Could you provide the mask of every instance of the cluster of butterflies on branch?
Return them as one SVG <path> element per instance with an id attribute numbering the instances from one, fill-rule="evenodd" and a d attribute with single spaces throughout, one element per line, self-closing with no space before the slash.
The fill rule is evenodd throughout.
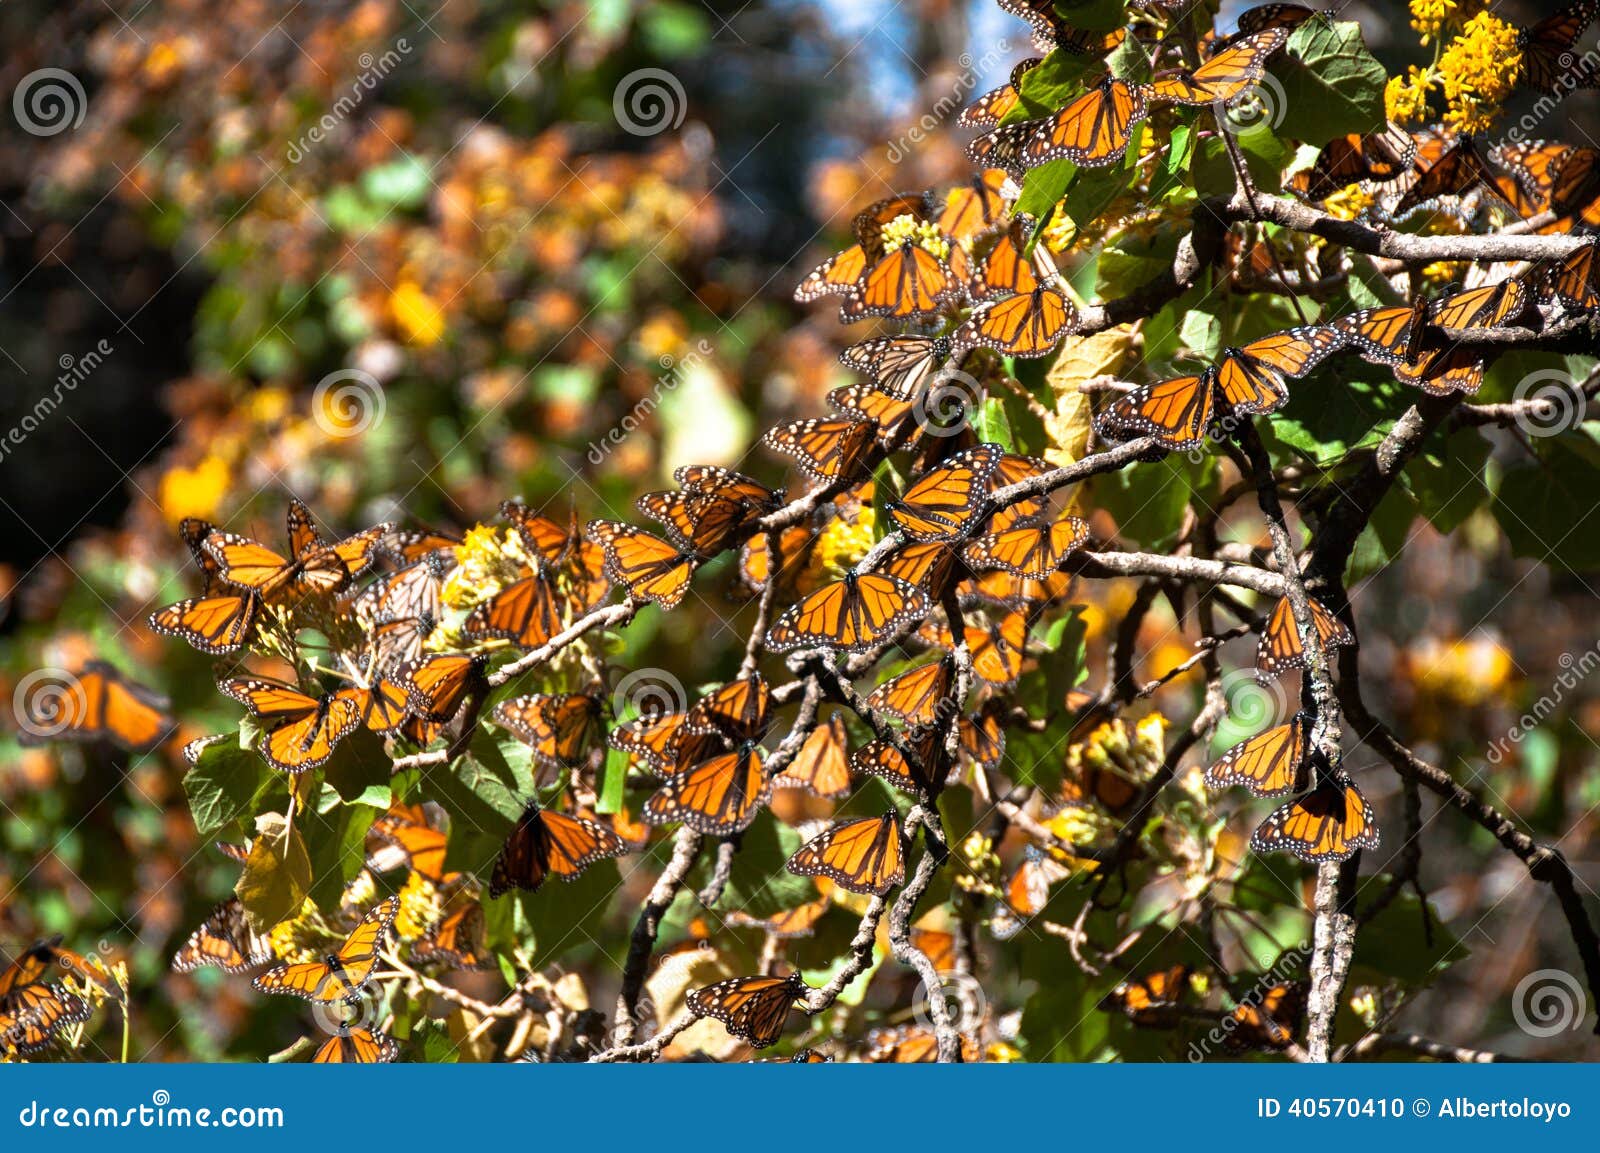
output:
<path id="1" fill-rule="evenodd" d="M 797 298 L 843 297 L 843 319 L 884 318 L 904 327 L 851 345 L 840 359 L 867 379 L 829 394 L 832 415 L 784 422 L 761 439 L 815 486 L 800 500 L 725 467 L 680 468 L 675 488 L 638 499 L 655 532 L 615 520 L 554 519 L 514 501 L 501 507 L 519 570 L 462 613 L 444 596 L 468 549 L 467 535 L 380 524 L 330 542 L 298 499 L 288 505 L 286 551 L 194 520 L 180 528 L 203 578 L 199 594 L 156 611 L 150 627 L 233 663 L 216 684 L 252 716 L 259 755 L 294 781 L 328 761 L 340 743 L 362 728 L 401 748 L 457 750 L 481 718 L 526 744 L 559 791 L 527 802 L 488 873 L 487 898 L 528 891 L 645 847 L 655 827 L 681 824 L 709 838 L 739 838 L 784 787 L 836 801 L 868 775 L 925 804 L 966 772 L 998 770 L 1015 710 L 1009 694 L 1038 662 L 1037 627 L 1065 605 L 1073 556 L 1089 543 L 1089 526 L 1055 502 L 1046 462 L 979 439 L 969 422 L 936 416 L 952 387 L 979 393 L 1005 369 L 997 356 L 1042 357 L 1079 326 L 1078 312 L 1031 219 L 1013 213 L 1019 174 L 1054 157 L 1093 167 L 1121 159 L 1136 127 L 1158 103 L 1215 107 L 1248 92 L 1309 10 L 1277 4 L 1249 12 L 1203 63 L 1134 85 L 1108 75 L 1052 117 L 1002 124 L 1028 67 L 966 111 L 965 122 L 994 129 L 973 148 L 985 170 L 946 194 L 910 193 L 876 203 L 853 220 L 854 243 L 806 276 Z M 1545 306 L 1590 311 L 1600 304 L 1600 269 L 1592 241 L 1562 261 L 1492 284 L 1280 331 L 1222 352 L 1205 369 L 1118 395 L 1094 420 L 1104 441 L 1149 438 L 1153 453 L 1190 450 L 1286 403 L 1289 383 L 1346 349 L 1435 395 L 1476 390 L 1489 353 L 1450 342 L 1447 332 L 1529 322 Z M 855 749 L 843 714 L 819 718 L 775 770 L 769 740 L 791 698 L 753 669 L 677 708 L 613 717 L 601 675 L 588 667 L 577 690 L 505 696 L 483 711 L 512 652 L 520 674 L 577 644 L 618 591 L 629 609 L 683 604 L 702 565 L 725 552 L 738 553 L 736 591 L 773 609 L 762 646 L 797 667 L 822 659 L 848 681 L 905 650 L 929 655 L 849 705 L 874 732 Z M 1397 141 L 1392 129 L 1330 144 L 1297 190 L 1312 201 L 1350 183 L 1406 181 L 1389 215 L 1486 188 L 1568 230 L 1600 223 L 1596 152 L 1538 144 L 1500 149 L 1483 161 L 1469 137 Z M 1342 773 L 1309 771 L 1310 718 L 1302 714 L 1231 749 L 1205 771 L 1209 786 L 1289 799 L 1254 832 L 1253 847 L 1333 862 L 1378 843 L 1371 805 Z M 444 893 L 444 916 L 410 951 L 413 963 L 475 969 L 487 963 L 479 878 L 444 870 L 448 831 L 428 804 L 397 802 L 368 834 L 368 868 L 378 873 L 404 863 Z M 808 933 L 834 890 L 880 898 L 904 882 L 913 836 L 893 810 L 813 828 L 786 868 L 817 883 L 817 899 L 757 923 L 778 938 Z M 338 1007 L 362 996 L 397 912 L 393 896 L 367 911 L 344 909 L 320 961 L 284 961 L 256 977 L 256 988 Z M 172 727 L 163 703 L 104 664 L 88 665 L 39 726 L 59 735 L 151 749 Z M 759 1048 L 774 1043 L 805 986 L 798 974 L 760 973 L 695 989 L 688 1006 Z M 173 959 L 180 972 L 211 964 L 241 974 L 277 958 L 236 897 L 216 908 Z M 20 961 L 0 982 L 0 1023 L 33 1047 L 79 1016 L 79 1003 Z M 1003 938 L 1040 911 L 1066 869 L 1033 846 L 1013 872 L 992 927 Z M 638 816 L 583 806 L 608 745 L 652 788 Z M 881 507 L 893 536 L 841 573 L 815 561 L 824 535 Z M 1127 33 L 1089 35 L 1064 27 L 1048 0 L 1004 0 L 1051 50 L 1104 55 Z M 1306 661 L 1287 597 L 1259 623 L 1258 676 L 1273 677 Z M 1107 775 L 1067 782 L 1053 805 L 1088 805 L 1135 820 L 1143 782 Z M 1238 1011 L 1242 1035 L 1273 1047 L 1291 1032 L 1300 994 L 1288 984 Z M 1142 1021 L 1180 999 L 1187 974 L 1163 973 L 1122 985 L 1108 1005 Z M 393 1060 L 395 1040 L 353 1021 L 317 1050 L 317 1061 Z M 1313 622 L 1327 649 L 1356 642 L 1350 627 L 1314 601 Z M 897 1061 L 930 1056 L 928 1036 L 885 1041 Z M 1524 50 L 1533 84 L 1550 30 L 1541 24 Z M 975 703 L 955 699 L 962 645 L 970 662 Z M 288 680 L 249 670 L 245 654 L 294 669 Z"/>

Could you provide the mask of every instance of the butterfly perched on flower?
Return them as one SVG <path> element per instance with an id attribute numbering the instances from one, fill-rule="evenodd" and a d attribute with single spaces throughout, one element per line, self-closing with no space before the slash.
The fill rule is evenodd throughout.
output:
<path id="1" fill-rule="evenodd" d="M 503 846 L 493 868 L 489 892 L 491 899 L 515 888 L 536 893 L 547 877 L 553 876 L 564 881 L 572 881 L 587 868 L 598 861 L 624 855 L 628 847 L 612 830 L 596 821 L 544 809 L 531 802 L 525 809 Z"/>
<path id="2" fill-rule="evenodd" d="M 287 558 L 253 539 L 216 530 L 206 536 L 201 546 L 217 564 L 217 579 L 229 585 L 254 591 L 268 602 L 314 595 L 327 595 L 340 591 L 374 564 L 381 541 L 395 528 L 388 522 L 358 532 L 331 544 L 322 537 L 308 508 L 300 500 L 291 498 L 286 519 L 291 552 Z"/>
<path id="3" fill-rule="evenodd" d="M 839 581 L 822 587 L 785 611 L 767 632 L 766 647 L 776 653 L 809 646 L 826 646 L 848 651 L 863 651 L 888 640 L 926 614 L 930 606 L 922 591 L 905 581 L 880 573 L 848 573 Z"/>
<path id="4" fill-rule="evenodd" d="M 227 678 L 217 684 L 220 691 L 245 705 L 252 715 L 267 723 L 257 748 L 270 765 L 292 774 L 302 773 L 327 761 L 338 742 L 361 724 L 360 690 L 348 687 L 320 696 L 311 696 L 295 686 L 268 678 L 247 675 Z"/>
<path id="5" fill-rule="evenodd" d="M 625 586 L 629 596 L 655 603 L 665 610 L 676 607 L 688 592 L 692 573 L 700 559 L 693 553 L 632 526 L 612 521 L 596 520 L 588 523 L 586 534 L 604 549 L 606 574 L 613 582 Z"/>
<path id="6" fill-rule="evenodd" d="M 444 724 L 453 719 L 469 696 L 484 689 L 484 674 L 487 658 L 481 654 L 468 655 L 436 653 L 403 663 L 395 671 L 393 680 L 407 692 L 409 705 L 417 720 L 434 724 Z"/>
<path id="7" fill-rule="evenodd" d="M 901 851 L 899 822 L 893 810 L 880 817 L 838 822 L 803 845 L 786 861 L 786 869 L 798 875 L 827 877 L 851 892 L 881 896 L 905 880 L 904 863 Z"/>
<path id="8" fill-rule="evenodd" d="M 1215 792 L 1236 785 L 1242 785 L 1258 797 L 1272 797 L 1293 793 L 1302 787 L 1312 719 L 1309 714 L 1299 713 L 1286 724 L 1270 728 L 1231 747 L 1206 768 L 1204 778 L 1206 785 Z"/>
<path id="9" fill-rule="evenodd" d="M 321 960 L 310 962 L 285 962 L 260 974 L 253 981 L 254 987 L 262 992 L 293 995 L 314 1002 L 326 1004 L 350 1000 L 366 985 L 377 965 L 379 951 L 399 909 L 399 898 L 390 895 L 364 915 L 343 943 Z"/>
<path id="10" fill-rule="evenodd" d="M 393 1038 L 381 1032 L 341 1022 L 336 1033 L 320 1046 L 312 1058 L 312 1063 L 392 1063 L 398 1055 L 398 1045 Z"/>
<path id="11" fill-rule="evenodd" d="M 175 726 L 165 698 L 127 679 L 107 661 L 89 660 L 75 673 L 59 674 L 42 670 L 40 682 L 30 691 L 17 693 L 19 741 L 28 746 L 52 740 L 68 740 L 88 743 L 105 742 L 133 752 L 149 752 L 162 742 Z"/>
<path id="12" fill-rule="evenodd" d="M 255 590 L 231 587 L 220 580 L 221 565 L 203 545 L 217 531 L 208 522 L 186 517 L 181 523 L 179 531 L 202 573 L 202 589 L 199 597 L 182 600 L 156 611 L 149 618 L 150 628 L 159 634 L 178 636 L 199 651 L 213 656 L 235 651 L 253 635 L 261 599 Z"/>
<path id="13" fill-rule="evenodd" d="M 736 977 L 690 991 L 687 1000 L 688 1006 L 696 1015 L 720 1020 L 729 1033 L 750 1042 L 756 1048 L 765 1048 L 775 1043 L 781 1034 L 794 1000 L 806 993 L 806 985 L 796 972 L 785 977 L 769 976 Z"/>
<path id="14" fill-rule="evenodd" d="M 1256 664 L 1258 678 L 1264 681 L 1277 677 L 1289 668 L 1305 668 L 1306 658 L 1289 598 L 1284 595 L 1274 606 L 1258 645 Z M 1355 634 L 1317 600 L 1309 598 L 1312 621 L 1325 652 L 1337 647 L 1356 644 Z"/>
<path id="15" fill-rule="evenodd" d="M 1344 774 L 1334 774 L 1316 785 L 1311 791 L 1288 802 L 1272 812 L 1252 834 L 1250 846 L 1258 855 L 1284 850 L 1310 863 L 1342 862 L 1362 849 L 1377 848 L 1380 837 L 1375 814 L 1359 788 Z"/>

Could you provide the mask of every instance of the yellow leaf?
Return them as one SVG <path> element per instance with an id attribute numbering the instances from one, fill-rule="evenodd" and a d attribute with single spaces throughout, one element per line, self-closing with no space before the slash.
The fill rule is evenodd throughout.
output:
<path id="1" fill-rule="evenodd" d="M 257 818 L 257 832 L 235 891 L 254 930 L 263 932 L 299 911 L 311 885 L 312 871 L 307 850 L 297 831 L 291 828 L 280 814 L 270 813 Z"/>

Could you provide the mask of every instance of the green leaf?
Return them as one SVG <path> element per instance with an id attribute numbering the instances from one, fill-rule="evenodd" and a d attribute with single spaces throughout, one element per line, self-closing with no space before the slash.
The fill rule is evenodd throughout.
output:
<path id="1" fill-rule="evenodd" d="M 977 411 L 974 431 L 981 442 L 997 444 L 1008 452 L 1016 451 L 1012 430 L 1001 397 L 987 397 Z"/>
<path id="2" fill-rule="evenodd" d="M 1071 27 L 1095 31 L 1108 32 L 1123 26 L 1127 20 L 1124 0 L 1055 0 L 1055 10 Z"/>
<path id="3" fill-rule="evenodd" d="M 1116 520 L 1119 534 L 1133 543 L 1158 551 L 1170 545 L 1179 533 L 1190 496 L 1191 470 L 1184 458 L 1170 455 L 1154 462 L 1138 463 L 1095 480 L 1094 502 Z"/>
<path id="4" fill-rule="evenodd" d="M 1353 450 L 1378 444 L 1393 423 L 1411 404 L 1414 397 L 1388 375 L 1370 381 L 1341 379 L 1325 368 L 1295 386 L 1287 406 L 1266 422 L 1256 422 L 1270 448 L 1273 441 L 1289 446 L 1322 468 L 1339 463 Z"/>
<path id="5" fill-rule="evenodd" d="M 1262 84 L 1263 98 L 1276 114 L 1273 122 L 1278 135 L 1321 146 L 1340 136 L 1373 132 L 1383 125 L 1387 70 L 1365 47 L 1360 25 L 1352 20 L 1334 23 L 1320 18 L 1304 21 L 1290 37 L 1285 52 L 1272 62 Z"/>
<path id="6" fill-rule="evenodd" d="M 1102 168 L 1079 168 L 1066 191 L 1064 209 L 1067 216 L 1081 229 L 1101 216 L 1111 204 L 1129 185 L 1133 173 L 1121 165 L 1114 165 Z"/>
<path id="7" fill-rule="evenodd" d="M 344 886 L 358 874 L 364 866 L 366 834 L 378 812 L 371 807 L 343 804 L 333 790 L 325 784 L 323 795 L 331 799 L 333 806 L 330 810 L 302 814 L 297 820 L 297 827 L 304 837 L 306 851 L 314 879 L 308 894 L 319 908 L 336 907 Z"/>
<path id="8" fill-rule="evenodd" d="M 1056 49 L 1046 55 L 1040 64 L 1026 73 L 1018 89 L 1019 103 L 1003 117 L 1001 123 L 1006 124 L 1050 115 L 1083 94 L 1085 78 L 1100 65 L 1093 58 Z"/>
<path id="9" fill-rule="evenodd" d="M 623 806 L 627 772 L 630 759 L 628 755 L 614 748 L 608 747 L 603 765 L 601 786 L 596 811 L 603 814 L 616 814 Z"/>
<path id="10" fill-rule="evenodd" d="M 1383 498 L 1373 512 L 1352 550 L 1345 581 L 1351 583 L 1386 567 L 1404 548 L 1409 540 L 1411 526 L 1417 514 L 1417 507 L 1410 495 L 1400 488 L 1393 488 Z"/>
<path id="11" fill-rule="evenodd" d="M 1593 456 L 1600 448 L 1586 429 L 1563 435 L 1533 441 L 1536 458 L 1505 470 L 1491 507 L 1517 556 L 1531 558 L 1554 567 L 1579 572 L 1600 568 L 1600 505 L 1593 500 L 1600 474 Z"/>
<path id="12" fill-rule="evenodd" d="M 313 875 L 311 863 L 299 831 L 289 827 L 281 814 L 271 813 L 258 818 L 249 854 L 235 890 L 253 928 L 260 933 L 298 913 L 311 887 Z"/>
<path id="13" fill-rule="evenodd" d="M 409 209 L 418 208 L 425 202 L 432 184 L 428 166 L 421 158 L 408 155 L 392 162 L 369 169 L 361 178 L 362 190 L 370 200 L 382 208 Z"/>
<path id="14" fill-rule="evenodd" d="M 536 958 L 551 959 L 606 936 L 602 925 L 612 899 L 620 888 L 620 874 L 615 860 L 605 860 L 589 866 L 572 881 L 547 880 L 536 893 L 518 893 L 516 897 L 532 930 Z"/>
<path id="15" fill-rule="evenodd" d="M 1408 464 L 1404 476 L 1421 512 L 1440 533 L 1449 534 L 1489 497 L 1483 474 L 1491 451 L 1491 445 L 1477 429 L 1462 429 L 1447 439 L 1443 446 L 1421 453 Z"/>
<path id="16" fill-rule="evenodd" d="M 742 909 L 753 916 L 765 917 L 815 898 L 815 889 L 812 880 L 788 872 L 783 865 L 801 845 L 802 839 L 797 831 L 772 819 L 758 819 L 741 837 L 728 882 L 718 907 Z M 713 853 L 706 853 L 691 874 L 689 888 L 698 891 L 710 881 Z"/>
<path id="17" fill-rule="evenodd" d="M 1055 159 L 1029 170 L 1024 177 L 1022 193 L 1013 209 L 1013 213 L 1031 215 L 1042 221 L 1048 220 L 1057 204 L 1062 200 L 1079 169 L 1069 159 Z"/>
<path id="18" fill-rule="evenodd" d="M 277 781 L 273 772 L 253 750 L 242 748 L 233 740 L 222 740 L 206 746 L 202 751 L 196 764 L 184 774 L 183 785 L 200 839 L 210 841 L 229 829 L 242 831 L 246 826 L 241 823 L 253 813 L 257 800 Z"/>
<path id="19" fill-rule="evenodd" d="M 1427 910 L 1428 926 L 1424 922 L 1424 907 L 1412 892 L 1403 891 L 1358 933 L 1351 964 L 1351 981 L 1397 981 L 1414 989 L 1429 983 L 1449 966 L 1465 959 L 1471 953 L 1441 922 L 1431 907 Z M 1364 880 L 1362 888 L 1375 893 L 1389 882 L 1389 876 L 1379 875 Z"/>

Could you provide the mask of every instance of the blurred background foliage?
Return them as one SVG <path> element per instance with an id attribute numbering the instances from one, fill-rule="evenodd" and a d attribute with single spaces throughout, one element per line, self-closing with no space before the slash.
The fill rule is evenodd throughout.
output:
<path id="1" fill-rule="evenodd" d="M 0 736 L 0 937 L 7 949 L 47 932 L 130 963 L 135 987 L 133 1051 L 172 1060 L 262 1056 L 305 1030 L 295 1005 L 266 1005 L 241 980 L 167 974 L 171 952 L 234 882 L 236 867 L 205 851 L 182 790 L 181 741 L 233 726 L 238 709 L 215 693 L 205 658 L 146 629 L 147 613 L 193 588 L 176 525 L 189 515 L 275 541 L 287 492 L 301 496 L 326 523 L 351 528 L 381 520 L 459 528 L 490 517 L 504 498 L 632 520 L 632 498 L 687 462 L 735 465 L 776 480 L 775 461 L 746 455 L 763 427 L 823 410 L 826 391 L 852 379 L 834 357 L 851 338 L 828 308 L 801 310 L 789 298 L 795 281 L 845 236 L 851 211 L 888 192 L 952 182 L 968 172 L 952 123 L 924 130 L 929 108 L 997 86 L 1026 49 L 1024 29 L 987 0 L 571 2 L 361 0 L 334 4 L 149 0 L 134 15 L 93 0 L 13 0 L 0 8 L 0 91 L 41 66 L 68 68 L 88 92 L 82 126 L 45 139 L 8 130 L 0 156 L 1 426 L 13 426 L 62 367 L 107 341 L 112 350 L 56 415 L 0 461 L 0 689 L 42 664 L 72 668 L 97 655 L 170 696 L 183 730 L 159 755 L 133 759 L 84 746 L 26 749 Z M 1469 753 L 1477 785 L 1548 834 L 1576 826 L 1573 843 L 1593 844 L 1599 704 L 1585 688 L 1494 764 L 1481 754 L 1560 673 L 1562 653 L 1600 644 L 1586 583 L 1512 555 L 1480 501 L 1449 539 L 1402 508 L 1387 529 L 1410 543 L 1362 595 L 1364 669 L 1404 732 L 1448 763 Z M 1505 1009 L 1509 983 L 1569 951 L 1543 891 L 1481 834 L 1448 817 L 1428 824 L 1431 897 L 1462 939 L 1430 1033 L 1521 1045 Z M 1090 1011 L 1105 991 L 1068 967 L 1061 941 L 1030 943 L 1008 981 L 1043 1025 L 1030 1041 L 1056 1059 L 1167 1055 L 1172 1039 Z M 697 684 L 730 674 L 743 638 L 693 599 L 677 613 L 646 613 L 626 633 L 629 658 Z M 620 128 L 612 99 L 621 78 L 643 67 L 669 70 L 688 94 L 682 124 L 645 137 Z M 1185 502 L 1187 477 L 1166 478 L 1180 499 L 1162 515 L 1147 471 L 1109 479 L 1096 496 L 1107 514 L 1154 544 Z M 1396 4 L 1349 6 L 1391 74 L 1421 58 Z M 1097 669 L 1133 587 L 1113 580 L 1080 590 L 1089 668 Z M 1143 622 L 1144 678 L 1188 657 L 1191 644 L 1161 605 Z M 1455 942 L 1422 948 L 1415 907 L 1400 901 L 1379 967 L 1424 964 Z M 344 411 L 317 383 L 351 369 L 381 383 L 382 413 Z M 1576 122 L 1595 123 L 1592 93 L 1564 103 L 1545 133 L 1573 138 Z M 614 901 L 600 950 L 625 948 L 629 900 Z M 1175 717 L 1193 715 L 1195 696 L 1180 680 L 1153 700 Z M 805 950 L 836 956 L 850 928 L 843 916 Z M 779 860 L 776 846 L 746 852 L 752 870 Z M 1380 813 L 1398 813 L 1397 796 L 1374 793 Z"/>

